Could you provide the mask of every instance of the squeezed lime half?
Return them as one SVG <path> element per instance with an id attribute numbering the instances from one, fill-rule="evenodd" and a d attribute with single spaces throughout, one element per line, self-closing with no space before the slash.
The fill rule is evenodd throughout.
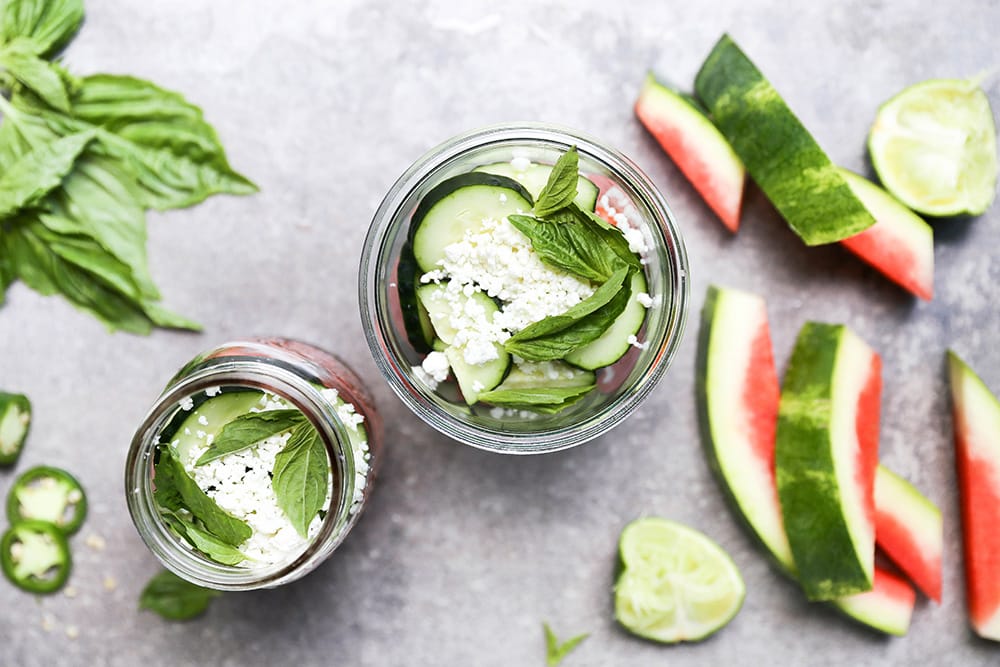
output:
<path id="1" fill-rule="evenodd" d="M 886 189 L 913 210 L 930 216 L 978 215 L 986 211 L 994 199 L 998 173 L 995 123 L 988 99 L 976 79 L 934 79 L 910 86 L 883 104 L 879 109 L 869 135 L 868 147 L 875 170 Z"/>
<path id="2" fill-rule="evenodd" d="M 624 568 L 615 586 L 615 614 L 617 621 L 634 634 L 655 641 L 667 643 L 701 640 L 725 626 L 741 608 L 745 595 L 745 584 L 736 565 L 726 552 L 704 534 L 681 524 L 661 518 L 648 517 L 636 520 L 625 527 L 619 541 L 619 552 Z"/>

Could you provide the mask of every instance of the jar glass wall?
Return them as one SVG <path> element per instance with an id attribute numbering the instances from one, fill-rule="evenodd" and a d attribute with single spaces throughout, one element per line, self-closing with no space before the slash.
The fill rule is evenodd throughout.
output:
<path id="1" fill-rule="evenodd" d="M 501 453 L 524 454 L 553 451 L 577 445 L 603 434 L 621 422 L 643 401 L 667 369 L 681 340 L 688 304 L 689 282 L 686 254 L 678 227 L 666 203 L 646 176 L 626 157 L 596 140 L 563 128 L 526 123 L 490 127 L 458 136 L 433 149 L 411 166 L 393 185 L 375 215 L 362 252 L 359 280 L 359 299 L 367 341 L 377 365 L 395 393 L 420 418 L 444 434 L 469 445 Z M 400 301 L 400 259 L 406 245 L 413 215 L 424 196 L 442 181 L 480 166 L 522 160 L 551 165 L 573 145 L 579 152 L 580 173 L 599 187 L 605 212 L 625 216 L 633 231 L 642 235 L 646 248 L 642 260 L 650 307 L 635 340 L 637 345 L 612 365 L 597 370 L 597 390 L 569 408 L 550 415 L 466 405 L 454 388 L 431 389 L 418 371 L 423 355 L 407 337 Z"/>
<path id="2" fill-rule="evenodd" d="M 344 539 L 365 507 L 381 457 L 381 424 L 372 400 L 357 376 L 338 358 L 311 345 L 282 338 L 259 338 L 226 343 L 196 357 L 174 376 L 136 432 L 127 455 L 125 478 L 128 507 L 136 528 L 148 547 L 169 570 L 198 585 L 223 590 L 244 590 L 276 586 L 303 576 L 328 557 Z M 251 442 L 226 454 L 224 433 L 227 423 L 266 429 L 249 437 Z"/>

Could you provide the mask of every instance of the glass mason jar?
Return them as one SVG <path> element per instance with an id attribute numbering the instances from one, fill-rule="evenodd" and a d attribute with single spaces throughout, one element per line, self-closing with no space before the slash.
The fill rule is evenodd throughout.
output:
<path id="1" fill-rule="evenodd" d="M 689 281 L 686 251 L 674 218 L 664 199 L 639 168 L 616 150 L 572 130 L 540 124 L 522 123 L 488 127 L 457 136 L 434 148 L 418 160 L 394 183 L 374 216 L 362 253 L 359 280 L 359 300 L 367 341 L 375 361 L 394 392 L 420 418 L 445 435 L 481 449 L 510 454 L 542 453 L 573 447 L 607 432 L 627 417 L 645 399 L 667 369 L 681 341 L 688 306 Z M 551 165 L 573 145 L 579 150 L 579 171 L 600 188 L 598 214 L 626 216 L 624 222 L 642 233 L 647 248 L 642 257 L 648 295 L 652 303 L 632 349 L 612 365 L 597 370 L 597 390 L 569 408 L 550 415 L 466 405 L 454 390 L 433 390 L 418 374 L 422 356 L 407 338 L 400 303 L 398 268 L 413 214 L 423 196 L 443 180 L 483 165 L 522 159 Z"/>
<path id="2" fill-rule="evenodd" d="M 338 358 L 311 345 L 283 338 L 256 338 L 226 343 L 198 356 L 182 368 L 168 384 L 133 437 L 126 461 L 125 484 L 128 508 L 141 538 L 168 570 L 198 585 L 221 590 L 246 590 L 278 586 L 305 575 L 329 557 L 355 524 L 371 492 L 373 478 L 381 458 L 381 424 L 372 399 L 357 376 Z M 279 407 L 306 420 L 315 429 L 329 468 L 326 504 L 309 525 L 309 532 L 276 557 L 248 559 L 231 566 L 209 556 L 197 540 L 183 539 L 178 531 L 195 530 L 165 509 L 156 496 L 158 465 L 167 446 L 178 461 L 184 460 L 179 443 L 205 437 L 202 430 L 182 436 L 178 430 L 192 419 L 210 429 L 207 413 L 219 418 L 222 403 L 200 410 L 217 397 L 230 395 L 228 419 L 240 412 L 252 413 L 259 410 L 231 407 L 241 400 L 272 401 L 270 409 Z M 196 480 L 195 467 L 187 460 L 191 480 Z M 250 477 L 226 480 L 230 484 L 239 485 Z M 272 498 L 271 515 L 278 511 Z M 272 478 L 272 470 L 261 471 Z M 293 535 L 288 524 L 285 535 Z"/>

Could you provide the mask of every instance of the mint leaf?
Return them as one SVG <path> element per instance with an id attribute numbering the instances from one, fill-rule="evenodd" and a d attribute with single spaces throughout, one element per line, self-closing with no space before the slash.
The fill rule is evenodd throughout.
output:
<path id="1" fill-rule="evenodd" d="M 21 209 L 37 204 L 39 200 L 60 184 L 73 167 L 77 158 L 94 137 L 93 132 L 85 132 L 68 136 L 48 143 L 23 155 L 0 175 L 0 220 L 7 218 Z"/>
<path id="2" fill-rule="evenodd" d="M 272 474 L 272 483 L 278 505 L 284 512 L 300 535 L 307 538 L 309 524 L 324 506 L 329 486 L 330 463 L 321 437 L 312 424 L 307 421 L 296 426 L 283 450 L 277 454 Z"/>
<path id="3" fill-rule="evenodd" d="M 215 536 L 201 528 L 192 522 L 185 520 L 175 512 L 164 512 L 162 515 L 164 520 L 179 537 L 186 540 L 194 547 L 216 562 L 228 565 L 236 565 L 246 560 L 246 556 L 236 548 L 219 540 Z"/>
<path id="4" fill-rule="evenodd" d="M 547 667 L 555 667 L 560 664 L 567 655 L 571 652 L 583 641 L 589 637 L 589 633 L 584 633 L 576 636 L 564 642 L 560 642 L 552 630 L 548 623 L 543 623 L 546 641 L 546 663 Z"/>
<path id="5" fill-rule="evenodd" d="M 252 530 L 247 523 L 227 513 L 218 506 L 214 500 L 207 495 L 187 473 L 182 464 L 165 448 L 161 448 L 161 457 L 167 457 L 172 468 L 173 482 L 184 504 L 184 508 L 205 525 L 206 529 L 227 545 L 236 547 L 246 541 L 252 534 Z"/>
<path id="6" fill-rule="evenodd" d="M 33 53 L 38 48 L 25 38 L 19 38 L 0 48 L 0 65 L 24 86 L 32 91 L 48 105 L 61 111 L 69 111 L 70 105 L 66 84 L 57 68 Z"/>
<path id="7" fill-rule="evenodd" d="M 47 58 L 59 52 L 76 34 L 83 22 L 84 9 L 82 0 L 6 0 L 0 10 L 0 42 L 8 43 L 18 38 L 27 38 L 33 46 L 33 55 Z"/>
<path id="8" fill-rule="evenodd" d="M 615 255 L 603 242 L 600 235 L 592 231 L 585 222 L 572 218 L 564 222 L 554 222 L 547 220 L 541 220 L 521 215 L 511 215 L 507 217 L 511 224 L 529 238 L 533 249 L 543 263 L 591 281 L 598 282 L 605 282 L 614 270 L 612 263 Z"/>
<path id="9" fill-rule="evenodd" d="M 204 588 L 191 583 L 164 569 L 151 579 L 141 593 L 138 608 L 152 610 L 167 620 L 187 620 L 198 616 L 206 610 L 211 600 L 221 594 L 217 591 Z"/>
<path id="10" fill-rule="evenodd" d="M 306 421 L 306 417 L 298 409 L 282 409 L 241 415 L 223 426 L 218 435 L 194 465 L 199 466 L 232 453 L 249 447 L 267 438 L 290 429 Z"/>
<path id="11" fill-rule="evenodd" d="M 574 145 L 557 160 L 550 173 L 546 184 L 540 192 L 534 206 L 535 216 L 544 217 L 569 205 L 577 195 L 578 181 L 578 152 Z"/>
<path id="12" fill-rule="evenodd" d="M 509 352 L 531 361 L 544 361 L 564 358 L 568 353 L 599 338 L 625 309 L 631 296 L 631 269 L 622 266 L 592 296 L 560 315 L 552 316 L 530 325 L 516 334 L 505 343 L 504 347 Z"/>

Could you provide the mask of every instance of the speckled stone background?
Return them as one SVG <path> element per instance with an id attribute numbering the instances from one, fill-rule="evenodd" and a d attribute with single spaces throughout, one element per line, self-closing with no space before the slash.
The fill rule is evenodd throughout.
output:
<path id="1" fill-rule="evenodd" d="M 748 51 L 837 163 L 866 172 L 865 137 L 878 104 L 902 88 L 921 79 L 970 75 L 996 65 L 1000 10 L 996 0 L 789 2 L 736 0 L 709 2 L 453 2 L 202 0 L 87 0 L 88 23 L 65 57 L 75 72 L 130 72 L 186 92 L 217 126 L 234 164 L 262 187 L 254 198 L 217 197 L 194 209 L 149 216 L 151 263 L 168 305 L 205 323 L 203 335 L 158 332 L 147 338 L 113 335 L 57 298 L 43 299 L 18 284 L 0 313 L 0 386 L 29 393 L 37 418 L 19 470 L 44 462 L 78 473 L 91 498 L 91 517 L 74 541 L 76 597 L 35 598 L 0 581 L 0 665 L 544 665 L 543 619 L 561 635 L 592 632 L 566 665 L 997 665 L 1000 646 L 974 639 L 965 621 L 956 490 L 944 351 L 953 345 L 1000 391 L 999 206 L 979 219 L 936 223 L 936 298 L 918 302 L 838 247 L 805 249 L 755 187 L 748 190 L 740 235 L 731 238 L 634 118 L 630 108 L 647 67 L 686 85 L 718 36 L 728 29 Z M 438 141 L 476 126 L 515 119 L 562 123 L 602 138 L 634 159 L 666 193 L 687 241 L 694 282 L 688 332 L 673 367 L 646 403 L 615 432 L 576 450 L 531 459 L 490 455 L 447 441 L 410 415 L 383 384 L 364 344 L 356 297 L 356 265 L 368 223 L 382 195 L 406 166 Z M 123 500 L 122 467 L 131 432 L 170 375 L 198 351 L 235 336 L 273 333 L 314 341 L 349 359 L 373 389 L 387 425 L 388 453 L 373 503 L 342 549 L 308 578 L 279 590 L 225 595 L 198 621 L 178 625 L 137 609 L 138 592 L 158 567 L 131 525 Z M 925 491 L 944 510 L 946 537 L 944 603 L 918 602 L 909 636 L 886 640 L 822 607 L 809 605 L 769 564 L 730 513 L 700 451 L 694 400 L 694 361 L 699 309 L 709 282 L 742 286 L 767 296 L 779 366 L 784 364 L 799 326 L 808 318 L 848 323 L 884 355 L 882 459 Z M 648 513 L 670 517 L 703 529 L 731 553 L 747 579 L 746 605 L 728 628 L 704 644 L 662 647 L 631 638 L 612 622 L 611 591 L 617 534 L 627 521 Z M 103 553 L 85 545 L 91 533 L 107 540 Z M 0 494 L 5 494 L 16 472 L 2 472 Z"/>

